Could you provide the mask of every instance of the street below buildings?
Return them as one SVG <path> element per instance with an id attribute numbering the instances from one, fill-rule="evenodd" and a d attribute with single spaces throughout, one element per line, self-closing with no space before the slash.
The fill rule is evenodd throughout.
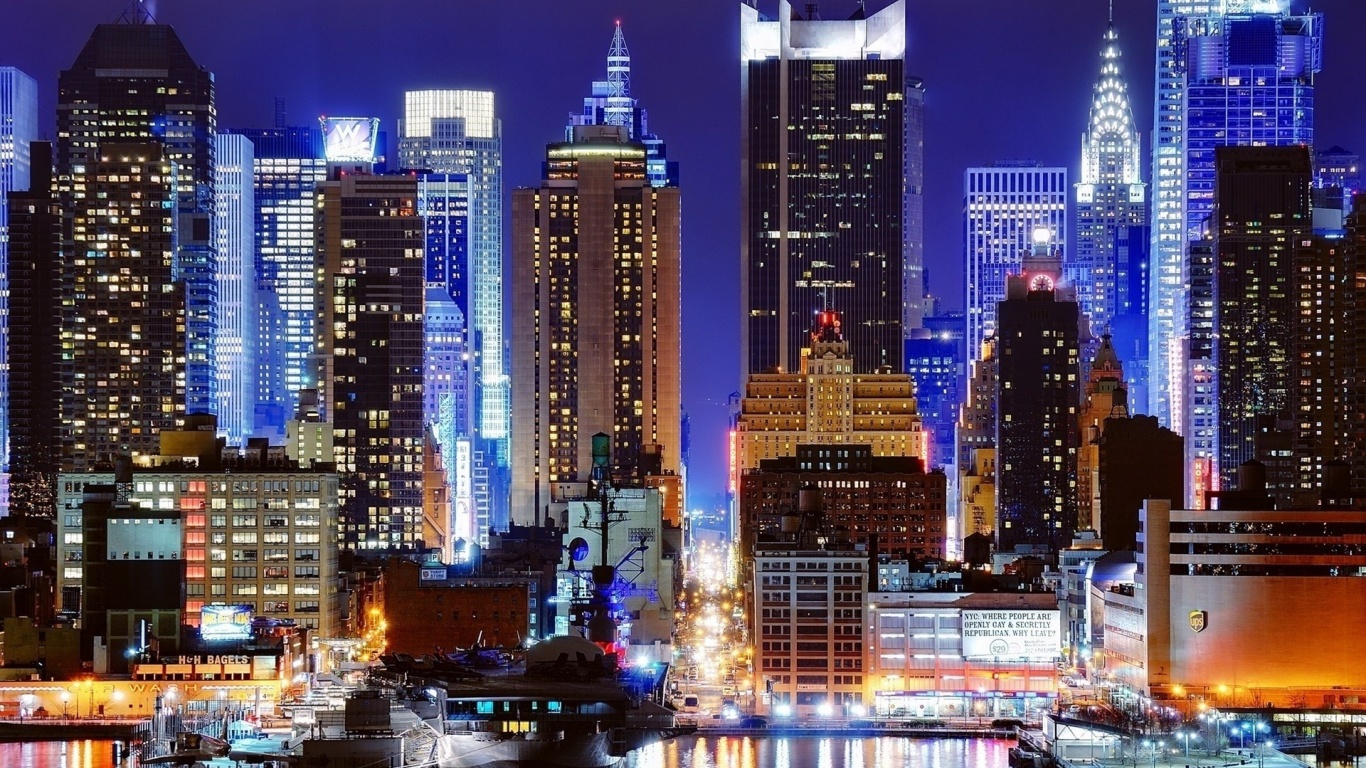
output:
<path id="1" fill-rule="evenodd" d="M 674 676 L 670 682 L 671 701 L 682 717 L 699 720 L 736 720 L 753 711 L 752 652 L 749 643 L 743 589 L 738 583 L 738 566 L 733 545 L 711 541 L 697 543 L 688 561 L 690 565 L 676 609 Z"/>

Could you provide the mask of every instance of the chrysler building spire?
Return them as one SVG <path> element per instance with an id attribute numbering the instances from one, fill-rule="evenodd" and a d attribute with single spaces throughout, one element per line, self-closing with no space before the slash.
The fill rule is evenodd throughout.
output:
<path id="1" fill-rule="evenodd" d="M 1082 150 L 1081 183 L 1115 182 L 1132 184 L 1140 182 L 1139 160 L 1140 144 L 1120 66 L 1121 53 L 1114 24 L 1111 19 L 1104 36 L 1101 56 L 1102 64 L 1092 97 L 1087 132 L 1083 135 Z"/>

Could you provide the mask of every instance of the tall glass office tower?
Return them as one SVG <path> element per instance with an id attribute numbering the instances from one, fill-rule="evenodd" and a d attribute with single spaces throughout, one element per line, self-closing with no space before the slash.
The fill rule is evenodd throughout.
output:
<path id="1" fill-rule="evenodd" d="M 1041 167 L 1030 161 L 998 162 L 992 167 L 967 168 L 964 178 L 964 215 L 967 279 L 965 307 L 967 312 L 966 351 L 968 361 L 975 360 L 982 349 L 982 341 L 997 331 L 997 305 L 1006 299 L 1007 276 L 1019 272 L 1025 259 L 1033 247 L 1035 230 L 1046 229 L 1057 252 L 1066 253 L 1067 168 Z"/>
<path id="2" fill-rule="evenodd" d="M 502 153 L 501 122 L 495 115 L 494 94 L 488 91 L 458 90 L 407 91 L 399 143 L 400 168 L 466 175 L 469 183 L 468 238 L 469 310 L 466 314 L 479 358 L 480 392 L 479 426 L 482 438 L 505 442 L 509 433 L 509 381 L 503 359 Z"/>
<path id="3" fill-rule="evenodd" d="M 300 390 L 318 387 L 314 372 L 316 274 L 314 232 L 316 184 L 328 179 L 322 132 L 316 126 L 234 130 L 252 143 L 252 179 L 254 202 L 254 250 L 258 315 L 257 350 L 258 384 L 254 420 L 258 433 L 282 431 L 286 422 L 297 410 Z"/>
<path id="4" fill-rule="evenodd" d="M 903 371 L 906 274 L 905 201 L 908 146 L 921 147 L 920 138 L 907 135 L 907 91 L 921 86 L 908 82 L 904 59 L 906 44 L 905 1 L 897 0 L 870 17 L 861 6 L 846 20 L 824 20 L 809 3 L 804 17 L 786 0 L 779 0 L 777 18 L 765 18 L 752 5 L 740 5 L 742 118 L 742 346 L 746 372 L 798 371 L 815 313 L 828 306 L 842 311 L 854 365 L 862 372 L 886 366 Z"/>
<path id="5" fill-rule="evenodd" d="M 216 137 L 215 168 L 216 199 L 215 233 L 218 256 L 217 286 L 218 298 L 216 317 L 217 337 L 215 410 L 220 434 L 226 436 L 230 445 L 240 445 L 254 433 L 253 418 L 258 394 L 256 352 L 260 336 L 256 294 L 256 271 L 254 225 L 255 217 L 252 142 L 242 135 L 220 134 Z"/>
<path id="6" fill-rule="evenodd" d="M 578 114 L 571 114 L 566 130 L 565 141 L 573 141 L 573 127 L 587 125 L 615 125 L 627 127 L 629 138 L 646 145 L 648 174 L 652 187 L 678 186 L 678 163 L 667 161 L 664 141 L 648 130 L 646 110 L 630 94 L 631 60 L 620 23 L 618 21 L 609 49 L 607 60 L 607 80 L 593 81 L 591 95 L 584 98 L 582 111 Z"/>
<path id="7" fill-rule="evenodd" d="M 1082 138 L 1081 176 L 1075 187 L 1075 245 L 1066 272 L 1075 289 L 1080 308 L 1089 321 L 1092 335 L 1097 340 L 1102 333 L 1114 334 L 1116 317 L 1132 313 L 1147 301 L 1145 297 L 1131 295 L 1130 287 L 1141 282 L 1132 279 L 1128 243 L 1129 228 L 1145 226 L 1147 220 L 1145 187 L 1140 178 L 1140 137 L 1134 124 L 1125 81 L 1122 76 L 1117 32 L 1111 21 L 1104 36 L 1099 77 L 1094 88 L 1087 129 Z M 1093 350 L 1083 348 L 1083 362 L 1088 364 Z M 1132 350 L 1119 350 L 1121 357 Z"/>
<path id="8" fill-rule="evenodd" d="M 1179 429 L 1181 418 L 1178 412 L 1173 419 L 1172 396 L 1180 397 L 1180 379 L 1183 365 L 1180 339 L 1184 334 L 1186 276 L 1183 269 L 1186 245 L 1184 183 L 1185 87 L 1184 68 L 1179 60 L 1175 31 L 1177 18 L 1218 12 L 1225 6 L 1225 0 L 1157 0 L 1157 45 L 1155 61 L 1154 124 L 1152 138 L 1152 195 L 1149 299 L 1149 413 L 1156 416 L 1164 426 Z"/>
<path id="9" fill-rule="evenodd" d="M 9 464 L 9 362 L 8 358 L 9 316 L 9 271 L 8 224 L 6 200 L 11 192 L 28 190 L 30 179 L 30 142 L 37 140 L 37 86 L 33 78 L 13 67 L 0 67 L 0 472 L 7 473 Z M 0 482 L 0 496 L 7 498 L 7 483 Z"/>

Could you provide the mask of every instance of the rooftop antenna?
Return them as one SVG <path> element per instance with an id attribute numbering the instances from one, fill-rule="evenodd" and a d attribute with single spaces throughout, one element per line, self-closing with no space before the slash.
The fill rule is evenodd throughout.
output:
<path id="1" fill-rule="evenodd" d="M 285 98 L 276 96 L 274 100 L 275 106 L 274 127 L 278 129 L 282 129 L 286 127 L 286 117 Z"/>
<path id="2" fill-rule="evenodd" d="M 1109 7 L 1108 20 L 1110 24 L 1113 24 L 1113 0 L 1109 0 Z"/>
<path id="3" fill-rule="evenodd" d="M 630 55 L 625 42 L 620 20 L 617 20 L 608 55 L 608 83 L 609 87 L 605 118 L 605 122 L 610 125 L 631 126 L 630 73 Z"/>
<path id="4" fill-rule="evenodd" d="M 134 25 L 156 24 L 156 20 L 146 5 L 146 0 L 131 0 L 114 23 Z"/>

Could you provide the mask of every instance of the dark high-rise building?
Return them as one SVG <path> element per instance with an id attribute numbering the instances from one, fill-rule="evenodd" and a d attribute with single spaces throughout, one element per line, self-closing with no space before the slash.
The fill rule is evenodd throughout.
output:
<path id="1" fill-rule="evenodd" d="M 424 467 L 423 385 L 424 379 L 424 305 L 425 277 L 423 221 L 417 214 L 417 185 L 414 177 L 341 173 L 317 187 L 317 247 L 322 285 L 317 296 L 317 346 L 324 416 L 333 423 L 335 453 L 341 491 L 340 532 L 343 548 L 409 550 L 422 546 Z"/>
<path id="2" fill-rule="evenodd" d="M 1106 418 L 1099 442 L 1099 501 L 1095 523 L 1107 550 L 1135 550 L 1140 513 L 1145 499 L 1179 500 L 1185 498 L 1185 473 L 1183 440 L 1181 436 L 1159 425 L 1155 416 L 1132 416 Z"/>
<path id="3" fill-rule="evenodd" d="M 216 121 L 213 74 L 195 62 L 171 27 L 147 22 L 98 25 L 71 67 L 58 77 L 57 173 L 64 192 L 78 199 L 96 181 L 90 172 L 107 154 L 105 144 L 155 143 L 161 147 L 162 159 L 174 169 L 169 175 L 143 182 L 170 185 L 173 218 L 170 231 L 127 231 L 131 251 L 152 250 L 136 245 L 142 235 L 158 240 L 171 235 L 174 282 L 184 283 L 183 353 L 169 370 L 155 372 L 155 378 L 183 376 L 184 410 L 209 413 L 214 403 L 214 354 L 217 254 L 212 235 Z M 73 229 L 69 266 L 78 273 L 97 265 L 99 249 L 89 232 Z M 162 283 L 145 283 L 132 263 L 133 274 L 122 276 L 121 287 L 144 284 L 149 292 L 163 291 Z M 112 186 L 105 192 L 118 199 L 122 193 Z M 64 295 L 68 296 L 73 287 L 65 280 Z M 77 206 L 68 205 L 68 215 L 73 215 Z"/>
<path id="4" fill-rule="evenodd" d="M 1214 241 L 1214 332 L 1213 355 L 1217 372 L 1219 412 L 1219 471 L 1227 487 L 1235 479 L 1239 464 L 1257 457 L 1256 440 L 1270 420 L 1287 421 L 1291 414 L 1291 381 L 1297 374 L 1293 368 L 1292 335 L 1297 313 L 1294 285 L 1300 278 L 1292 271 L 1296 241 L 1308 234 L 1311 223 L 1310 185 L 1313 170 L 1308 147 L 1219 147 L 1215 152 L 1216 170 L 1212 230 Z M 1273 497 L 1286 490 L 1291 478 L 1267 477 Z"/>
<path id="5" fill-rule="evenodd" d="M 45 141 L 31 144 L 32 168 L 28 192 L 10 192 L 7 204 L 9 215 L 9 276 L 10 310 L 9 324 L 11 480 L 10 513 L 18 515 L 52 515 L 56 502 L 53 484 L 61 467 L 61 447 L 60 304 L 58 290 L 62 273 L 61 242 L 62 211 L 52 179 L 52 144 Z"/>
<path id="6" fill-rule="evenodd" d="M 680 457 L 681 194 L 678 187 L 654 187 L 647 176 L 647 147 L 629 139 L 624 126 L 576 126 L 573 142 L 548 145 L 544 177 L 538 188 L 516 190 L 513 195 L 512 314 L 513 415 L 512 520 L 520 524 L 543 519 L 553 483 L 586 479 L 592 464 L 592 436 L 601 432 L 612 436 L 614 468 L 634 475 L 650 468 L 650 454 L 662 453 L 664 471 L 677 474 Z"/>
<path id="7" fill-rule="evenodd" d="M 1012 551 L 1016 545 L 1047 546 L 1054 551 L 1070 545 L 1078 520 L 1077 486 L 1079 382 L 1078 306 L 1070 287 L 1061 284 L 1061 256 L 1049 253 L 1049 244 L 1037 242 L 1033 253 L 1024 259 L 1022 272 L 1008 278 L 1006 299 L 997 306 L 998 359 L 996 443 L 997 449 L 997 547 L 1002 552 Z"/>
<path id="8" fill-rule="evenodd" d="M 822 20 L 811 3 L 805 19 L 785 0 L 780 0 L 777 19 L 762 17 L 756 8 L 741 4 L 742 170 L 742 341 L 746 372 L 797 371 L 814 313 L 829 307 L 842 308 L 853 358 L 864 373 L 885 366 L 902 371 L 905 255 L 904 229 L 906 178 L 908 146 L 921 152 L 921 138 L 906 135 L 907 96 L 909 85 L 904 66 L 905 37 L 904 0 L 898 0 L 869 18 L 860 7 L 849 20 Z"/>
<path id="9" fill-rule="evenodd" d="M 1336 346 L 1337 352 L 1345 358 L 1342 368 L 1346 385 L 1342 394 L 1343 400 L 1342 446 L 1345 460 L 1349 466 L 1351 493 L 1356 499 L 1366 499 L 1366 194 L 1359 193 L 1353 198 L 1352 212 L 1346 219 L 1346 236 L 1341 240 L 1344 266 L 1342 284 L 1342 332 Z"/>
<path id="10" fill-rule="evenodd" d="M 110 465 L 119 455 L 155 455 L 159 448 L 159 432 L 182 425 L 186 406 L 186 283 L 177 269 L 176 238 L 176 188 L 166 181 L 174 176 L 177 165 L 167 158 L 163 144 L 152 141 L 141 143 L 101 143 L 96 156 L 83 159 L 67 198 L 71 237 L 61 287 L 62 402 L 61 427 L 64 435 L 63 470 L 79 472 Z"/>
<path id="11" fill-rule="evenodd" d="M 1348 342 L 1346 317 L 1349 306 L 1350 286 L 1343 242 L 1339 240 L 1315 235 L 1297 238 L 1293 248 L 1291 301 L 1296 309 L 1292 325 L 1290 374 L 1291 433 L 1294 468 L 1287 509 L 1313 508 L 1330 484 L 1327 475 L 1330 462 L 1341 461 L 1350 442 L 1346 427 L 1348 406 L 1343 383 L 1352 380 L 1352 342 Z"/>

